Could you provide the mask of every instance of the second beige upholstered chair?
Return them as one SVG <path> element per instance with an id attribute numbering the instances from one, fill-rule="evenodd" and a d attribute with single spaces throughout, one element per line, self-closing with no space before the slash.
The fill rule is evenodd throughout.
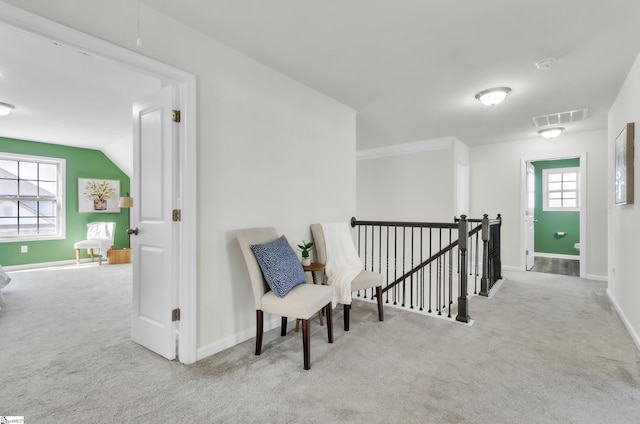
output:
<path id="1" fill-rule="evenodd" d="M 340 237 L 351 242 L 351 246 L 345 246 L 346 249 L 354 248 L 350 255 L 358 257 L 347 224 L 318 224 L 311 225 L 311 229 L 314 240 L 318 262 L 325 263 L 327 272 L 331 271 L 332 265 L 332 261 L 340 263 L 342 258 L 332 257 L 332 253 L 327 251 L 327 246 L 332 244 L 333 240 L 327 240 L 328 235 L 323 229 L 323 225 L 331 225 L 338 229 Z M 361 290 L 370 288 L 375 289 L 377 298 L 378 316 L 379 322 L 384 320 L 382 300 L 382 285 L 383 279 L 381 274 L 365 270 L 360 269 L 360 273 L 356 269 L 355 277 L 351 280 L 350 287 L 350 292 L 355 292 Z M 349 315 L 351 307 L 351 303 L 344 303 L 344 330 L 349 332 Z M 336 237 L 336 231 L 332 231 L 332 236 Z"/>

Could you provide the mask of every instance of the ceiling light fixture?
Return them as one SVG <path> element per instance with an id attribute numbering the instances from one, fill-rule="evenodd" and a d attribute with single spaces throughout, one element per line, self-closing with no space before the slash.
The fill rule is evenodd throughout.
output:
<path id="1" fill-rule="evenodd" d="M 554 138 L 558 136 L 563 132 L 564 128 L 562 127 L 552 127 L 554 128 L 549 128 L 540 130 L 537 132 L 545 138 L 549 139 Z"/>
<path id="2" fill-rule="evenodd" d="M 549 69 L 555 61 L 556 59 L 552 57 L 549 57 L 542 59 L 535 63 L 536 68 L 541 71 L 545 71 Z"/>
<path id="3" fill-rule="evenodd" d="M 499 104 L 504 101 L 506 97 L 512 90 L 508 87 L 497 87 L 485 90 L 484 90 L 476 94 L 475 98 L 485 105 L 490 106 Z"/>
<path id="4" fill-rule="evenodd" d="M 14 108 L 15 110 L 15 106 L 12 105 L 7 103 L 0 102 L 0 115 L 8 115 Z"/>

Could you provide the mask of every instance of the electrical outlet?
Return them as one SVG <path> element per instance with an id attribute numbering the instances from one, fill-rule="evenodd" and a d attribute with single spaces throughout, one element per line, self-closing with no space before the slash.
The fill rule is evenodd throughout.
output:
<path id="1" fill-rule="evenodd" d="M 23 245 L 22 247 L 21 245 L 21 253 L 28 253 L 28 247 L 27 245 Z"/>

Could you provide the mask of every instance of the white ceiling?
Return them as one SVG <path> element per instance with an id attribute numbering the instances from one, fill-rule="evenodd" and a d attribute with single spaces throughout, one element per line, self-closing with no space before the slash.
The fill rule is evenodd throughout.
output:
<path id="1" fill-rule="evenodd" d="M 102 150 L 129 175 L 132 167 L 132 102 L 160 88 L 160 80 L 142 74 L 110 61 L 89 55 L 73 47 L 55 43 L 47 39 L 0 24 L 0 102 L 14 104 L 16 109 L 6 116 L 0 116 L 0 136 Z"/>
<path id="2" fill-rule="evenodd" d="M 142 24 L 145 6 L 155 8 L 244 54 L 358 110 L 358 149 L 453 136 L 470 145 L 538 138 L 531 117 L 588 107 L 587 120 L 565 125 L 567 133 L 606 128 L 608 110 L 640 48 L 640 1 L 630 0 L 482 0 L 325 0 L 318 2 L 299 0 L 142 0 Z M 0 101 L 16 104 L 17 109 L 10 116 L 0 118 L 0 135 L 93 148 L 118 150 L 130 145 L 131 123 L 131 102 L 159 86 L 159 81 L 71 49 L 0 25 Z M 473 98 L 476 92 L 495 86 L 509 86 L 514 90 L 502 106 L 484 107 Z M 550 55 L 557 59 L 549 71 L 537 71 L 535 62 Z"/>
<path id="3" fill-rule="evenodd" d="M 162 11 L 237 50 L 358 110 L 358 149 L 366 149 L 391 144 L 453 136 L 470 145 L 538 137 L 531 118 L 538 115 L 588 108 L 590 117 L 586 121 L 566 126 L 569 133 L 606 127 L 606 115 L 633 61 L 640 50 L 640 0 L 447 0 L 326 0 L 320 1 L 286 0 L 253 1 L 245 0 L 140 0 L 145 4 Z M 490 108 L 482 106 L 473 98 L 478 91 L 495 86 L 509 86 L 514 90 L 502 106 Z M 535 68 L 535 62 L 549 56 L 558 59 L 552 69 L 542 73 Z"/>

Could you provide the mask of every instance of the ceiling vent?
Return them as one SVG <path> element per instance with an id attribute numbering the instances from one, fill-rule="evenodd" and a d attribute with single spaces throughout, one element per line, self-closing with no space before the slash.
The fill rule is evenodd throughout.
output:
<path id="1" fill-rule="evenodd" d="M 588 108 L 583 109 L 538 116 L 532 118 L 534 126 L 537 127 L 544 127 L 557 125 L 586 120 Z"/>

